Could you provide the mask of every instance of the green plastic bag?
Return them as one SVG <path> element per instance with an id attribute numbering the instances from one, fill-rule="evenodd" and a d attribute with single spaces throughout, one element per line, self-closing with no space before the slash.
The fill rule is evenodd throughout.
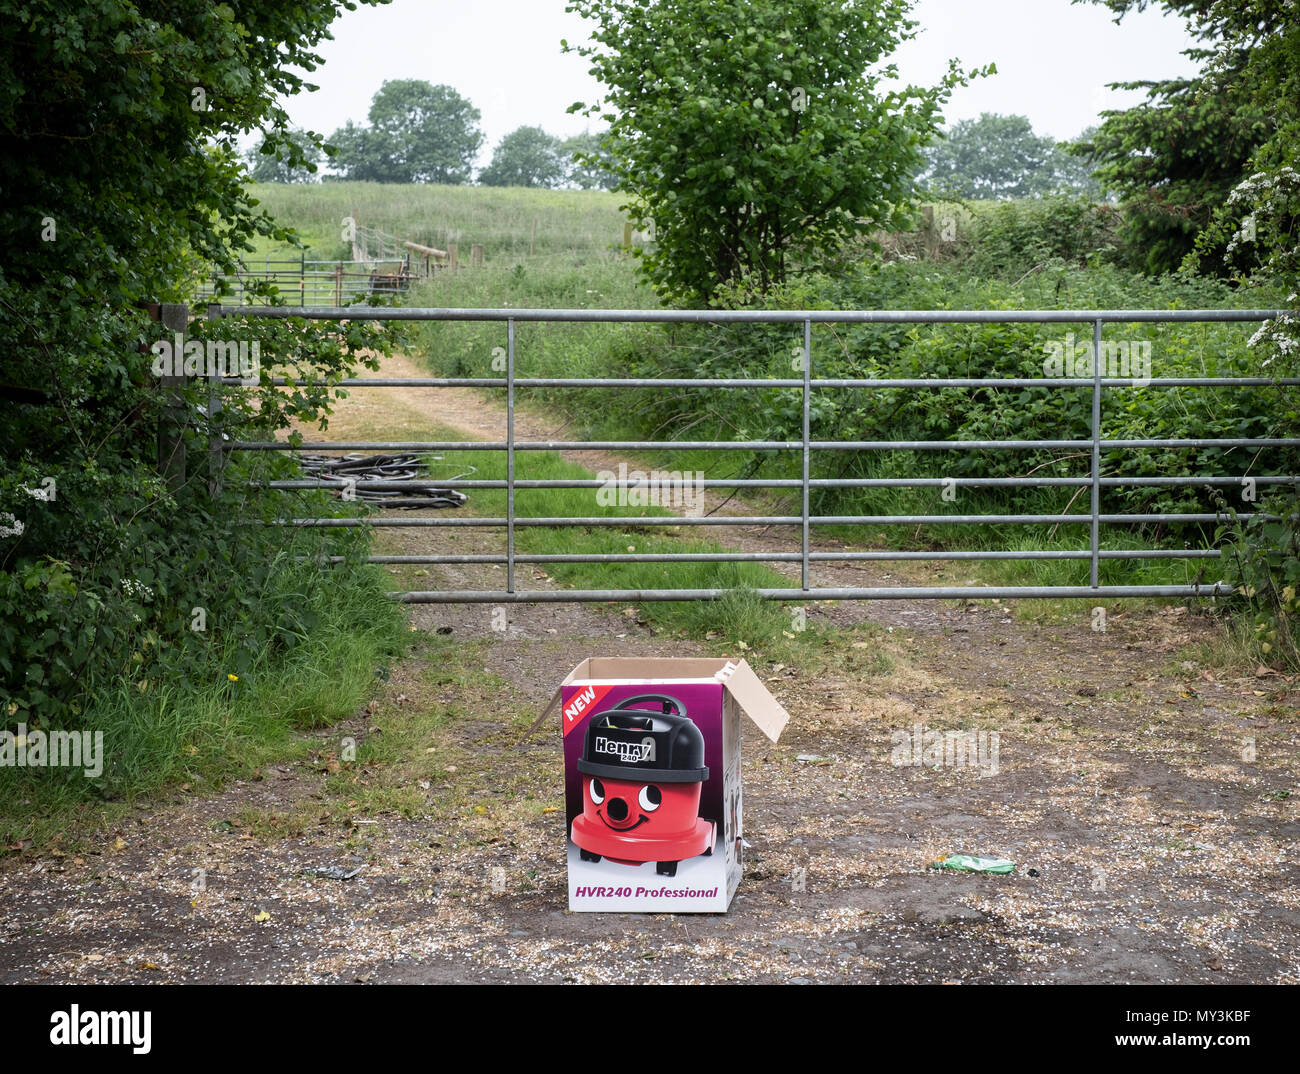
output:
<path id="1" fill-rule="evenodd" d="M 1014 871 L 1015 863 L 1009 859 L 984 857 L 961 854 L 955 854 L 934 861 L 934 868 L 986 873 L 1008 874 Z"/>

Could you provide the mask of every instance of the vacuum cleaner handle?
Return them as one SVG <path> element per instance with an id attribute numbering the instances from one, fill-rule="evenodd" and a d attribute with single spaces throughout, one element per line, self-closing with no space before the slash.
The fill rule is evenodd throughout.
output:
<path id="1" fill-rule="evenodd" d="M 685 716 L 686 712 L 684 704 L 679 700 L 671 696 L 662 694 L 648 693 L 624 699 L 614 706 L 613 710 L 624 710 L 628 706 L 639 702 L 650 701 L 662 702 L 665 715 L 670 712 L 670 705 L 674 715 Z"/>

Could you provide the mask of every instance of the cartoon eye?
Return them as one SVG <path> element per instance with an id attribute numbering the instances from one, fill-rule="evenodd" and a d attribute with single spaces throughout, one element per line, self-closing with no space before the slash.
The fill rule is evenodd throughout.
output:
<path id="1" fill-rule="evenodd" d="M 647 812 L 653 812 L 658 808 L 662 800 L 662 794 L 659 788 L 654 785 L 647 785 L 642 788 L 638 798 L 641 808 Z"/>
<path id="2" fill-rule="evenodd" d="M 593 778 L 590 782 L 590 795 L 593 802 L 598 805 L 604 801 L 605 795 L 605 790 L 602 783 L 599 779 Z"/>

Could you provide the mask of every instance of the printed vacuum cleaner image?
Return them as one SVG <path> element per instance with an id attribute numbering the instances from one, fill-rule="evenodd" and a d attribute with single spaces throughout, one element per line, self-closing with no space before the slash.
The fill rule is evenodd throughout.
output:
<path id="1" fill-rule="evenodd" d="M 584 659 L 566 675 L 539 716 L 538 725 L 553 711 L 559 718 L 564 766 L 564 850 L 570 912 L 726 913 L 743 873 L 741 721 L 753 721 L 774 742 L 789 716 L 744 661 L 702 657 L 594 656 Z"/>
<path id="2" fill-rule="evenodd" d="M 679 861 L 713 853 L 717 823 L 700 817 L 701 789 L 708 776 L 703 735 L 687 714 L 682 700 L 665 694 L 649 693 L 626 698 L 610 709 L 593 714 L 587 726 L 583 750 L 576 767 L 582 777 L 583 811 L 572 821 L 571 836 L 583 861 L 598 862 L 603 858 L 626 866 L 655 861 L 657 875 L 676 876 Z M 653 702 L 662 712 L 636 707 Z"/>

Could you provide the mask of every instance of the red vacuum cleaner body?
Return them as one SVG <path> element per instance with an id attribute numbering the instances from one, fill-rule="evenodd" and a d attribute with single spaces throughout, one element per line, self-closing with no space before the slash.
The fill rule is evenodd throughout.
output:
<path id="1" fill-rule="evenodd" d="M 583 753 L 576 766 L 582 778 L 583 812 L 572 821 L 571 835 L 583 861 L 597 862 L 604 858 L 620 864 L 637 865 L 654 860 L 659 875 L 675 876 L 679 861 L 713 852 L 717 825 L 699 816 L 702 785 L 710 773 L 704 762 L 704 739 L 680 700 L 664 694 L 645 694 L 627 698 L 611 709 L 592 716 L 586 730 Z M 653 701 L 662 711 L 630 707 Z"/>

